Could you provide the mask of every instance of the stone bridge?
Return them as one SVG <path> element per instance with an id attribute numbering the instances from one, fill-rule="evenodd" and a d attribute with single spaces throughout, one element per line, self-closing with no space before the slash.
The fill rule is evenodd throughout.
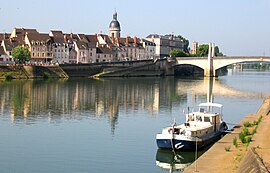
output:
<path id="1" fill-rule="evenodd" d="M 270 57 L 266 56 L 231 56 L 217 57 L 213 56 L 214 54 L 214 46 L 213 44 L 209 44 L 209 52 L 208 57 L 175 57 L 176 61 L 175 65 L 180 65 L 184 64 L 193 65 L 198 67 L 204 70 L 204 76 L 209 77 L 216 77 L 216 71 L 221 68 L 230 65 L 237 63 L 252 62 L 270 62 Z"/>

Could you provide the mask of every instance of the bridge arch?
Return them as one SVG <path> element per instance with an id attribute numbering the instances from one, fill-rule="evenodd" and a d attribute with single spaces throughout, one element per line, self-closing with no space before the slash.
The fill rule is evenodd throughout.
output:
<path id="1" fill-rule="evenodd" d="M 266 57 L 267 58 L 261 57 L 216 57 L 214 58 L 213 59 L 213 64 L 214 70 L 217 70 L 223 67 L 227 67 L 226 66 L 238 63 L 249 62 L 270 62 L 270 58 Z"/>
<path id="2" fill-rule="evenodd" d="M 196 66 L 201 68 L 204 69 L 204 75 L 209 77 L 212 76 L 217 76 L 216 71 L 222 68 L 232 64 L 246 62 L 270 62 L 270 57 L 262 56 L 228 56 L 224 57 L 199 57 L 176 57 L 175 60 L 175 65 L 187 64 Z"/>
<path id="3" fill-rule="evenodd" d="M 195 57 L 197 58 L 189 57 L 177 57 L 176 60 L 176 65 L 191 65 L 196 66 L 202 69 L 205 69 L 205 67 L 207 64 L 207 58 L 205 57 Z"/>

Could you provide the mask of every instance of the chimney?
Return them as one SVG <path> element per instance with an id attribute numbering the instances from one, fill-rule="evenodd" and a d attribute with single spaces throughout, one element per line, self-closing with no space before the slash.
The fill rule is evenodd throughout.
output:
<path id="1" fill-rule="evenodd" d="M 130 43 L 129 42 L 129 36 L 127 36 L 126 39 L 126 44 Z"/>
<path id="2" fill-rule="evenodd" d="M 73 39 L 73 33 L 70 33 L 70 38 Z"/>
<path id="3" fill-rule="evenodd" d="M 137 44 L 137 38 L 138 37 L 134 36 L 134 44 Z"/>
<path id="4" fill-rule="evenodd" d="M 4 39 L 8 39 L 8 36 L 5 32 L 4 35 Z"/>
<path id="5" fill-rule="evenodd" d="M 67 42 L 67 37 L 65 33 L 64 36 L 64 41 Z"/>

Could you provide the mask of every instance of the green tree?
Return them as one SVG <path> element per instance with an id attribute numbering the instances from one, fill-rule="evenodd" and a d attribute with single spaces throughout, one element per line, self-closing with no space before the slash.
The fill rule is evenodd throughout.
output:
<path id="1" fill-rule="evenodd" d="M 208 44 L 203 44 L 199 46 L 197 54 L 199 57 L 203 57 L 208 56 L 209 46 Z M 222 52 L 219 51 L 219 47 L 217 46 L 215 46 L 214 50 L 215 48 L 215 56 L 224 56 Z"/>
<path id="2" fill-rule="evenodd" d="M 208 52 L 209 46 L 208 44 L 201 44 L 203 45 L 199 45 L 198 50 L 197 52 L 198 56 L 203 57 L 208 56 Z"/>
<path id="3" fill-rule="evenodd" d="M 215 56 L 224 56 L 222 52 L 219 51 L 219 47 L 217 45 L 215 48 Z"/>
<path id="4" fill-rule="evenodd" d="M 190 55 L 188 54 L 187 53 L 183 51 L 178 49 L 175 49 L 170 51 L 170 56 L 173 57 L 187 57 Z"/>
<path id="5" fill-rule="evenodd" d="M 28 49 L 24 47 L 19 45 L 20 46 L 15 47 L 12 51 L 12 57 L 13 57 L 15 61 L 22 62 L 30 60 L 30 53 Z"/>
<path id="6" fill-rule="evenodd" d="M 184 52 L 188 53 L 189 51 L 189 40 L 188 40 L 182 36 L 180 35 L 179 35 L 176 37 L 183 41 L 184 45 L 184 49 L 183 47 L 184 51 Z"/>

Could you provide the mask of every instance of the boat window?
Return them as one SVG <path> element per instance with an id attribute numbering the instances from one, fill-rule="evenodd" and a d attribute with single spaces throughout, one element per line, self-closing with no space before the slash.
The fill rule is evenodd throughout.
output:
<path id="1" fill-rule="evenodd" d="M 191 115 L 189 115 L 188 118 L 189 121 L 194 121 L 193 116 Z"/>
<path id="2" fill-rule="evenodd" d="M 200 110 L 200 112 L 204 112 L 204 108 L 200 108 L 199 112 Z"/>
<path id="3" fill-rule="evenodd" d="M 196 116 L 196 120 L 198 121 L 202 121 L 202 117 L 200 116 Z"/>
<path id="4" fill-rule="evenodd" d="M 204 117 L 204 122 L 210 122 L 210 117 Z"/>

